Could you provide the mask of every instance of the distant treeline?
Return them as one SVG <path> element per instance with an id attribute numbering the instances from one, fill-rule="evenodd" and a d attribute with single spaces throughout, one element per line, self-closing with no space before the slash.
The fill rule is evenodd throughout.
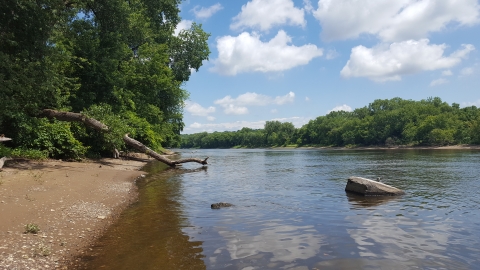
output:
<path id="1" fill-rule="evenodd" d="M 356 109 L 352 112 L 340 111 L 331 112 L 325 116 L 320 116 L 298 129 L 290 122 L 282 123 L 278 121 L 267 121 L 263 129 L 256 129 L 244 128 L 238 131 L 230 131 L 209 133 L 205 132 L 181 136 L 181 148 L 221 148 L 246 147 L 305 146 L 393 146 L 397 145 L 420 146 L 436 146 L 462 144 L 480 144 L 480 109 L 474 106 L 461 108 L 459 104 L 454 103 L 450 105 L 437 97 L 420 101 L 406 100 L 399 98 L 395 98 L 388 100 L 376 100 L 365 107 Z"/>

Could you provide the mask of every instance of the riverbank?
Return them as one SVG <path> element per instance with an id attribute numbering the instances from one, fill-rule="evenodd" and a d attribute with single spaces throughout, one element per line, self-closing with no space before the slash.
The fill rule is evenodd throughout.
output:
<path id="1" fill-rule="evenodd" d="M 299 147 L 295 146 L 277 147 L 270 147 L 264 149 L 315 149 L 338 150 L 387 150 L 392 149 L 390 150 L 401 149 L 428 149 L 449 150 L 447 149 L 456 150 L 466 150 L 471 149 L 480 150 L 480 145 L 470 145 L 464 144 L 466 145 L 459 145 L 437 146 L 408 146 L 404 145 L 392 146 L 365 146 L 343 147 L 332 147 L 328 146 L 324 147 L 318 146 L 303 146 Z"/>
<path id="2" fill-rule="evenodd" d="M 74 264 L 73 259 L 83 253 L 103 232 L 108 226 L 114 222 L 123 209 L 136 200 L 137 194 L 135 181 L 145 173 L 138 170 L 150 160 L 145 155 L 134 160 L 112 159 L 102 159 L 97 161 L 75 162 L 67 162 L 52 160 L 39 162 L 31 161 L 10 161 L 0 173 L 0 269 L 67 269 L 69 265 Z M 39 228 L 38 234 L 24 233 L 26 224 L 33 224 Z"/>

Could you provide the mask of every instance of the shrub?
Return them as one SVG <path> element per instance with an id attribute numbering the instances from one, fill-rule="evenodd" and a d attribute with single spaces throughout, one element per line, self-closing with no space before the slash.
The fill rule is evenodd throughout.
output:
<path id="1" fill-rule="evenodd" d="M 25 225 L 25 232 L 24 232 L 25 234 L 29 233 L 36 234 L 40 231 L 40 229 L 38 225 L 33 223 L 29 223 Z"/>

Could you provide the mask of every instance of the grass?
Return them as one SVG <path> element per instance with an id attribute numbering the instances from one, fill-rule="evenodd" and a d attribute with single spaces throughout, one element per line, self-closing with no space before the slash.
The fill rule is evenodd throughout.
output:
<path id="1" fill-rule="evenodd" d="M 42 256 L 49 256 L 51 254 L 51 250 L 50 246 L 46 245 L 44 242 L 40 242 L 37 247 L 35 251 L 35 255 Z"/>
<path id="2" fill-rule="evenodd" d="M 39 183 L 40 184 L 42 184 L 46 182 L 46 180 L 44 179 L 42 179 L 44 172 L 40 172 L 36 173 L 32 171 L 31 174 L 35 181 Z"/>
<path id="3" fill-rule="evenodd" d="M 25 232 L 24 232 L 25 234 L 29 233 L 36 234 L 40 231 L 40 229 L 38 225 L 34 223 L 29 223 L 25 225 Z"/>

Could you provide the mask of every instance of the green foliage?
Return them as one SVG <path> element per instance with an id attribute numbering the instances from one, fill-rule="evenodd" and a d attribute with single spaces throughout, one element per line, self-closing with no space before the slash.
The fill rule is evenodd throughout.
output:
<path id="1" fill-rule="evenodd" d="M 457 144 L 480 144 L 480 110 L 474 106 L 462 108 L 457 104 L 449 105 L 437 97 L 419 101 L 405 100 L 398 98 L 387 100 L 376 100 L 365 107 L 356 109 L 352 112 L 339 111 L 330 113 L 312 120 L 301 128 L 295 129 L 291 123 L 282 123 L 278 121 L 267 121 L 264 128 L 260 130 L 243 129 L 235 132 L 211 133 L 201 133 L 182 136 L 182 147 L 208 148 L 239 147 L 261 147 L 284 146 L 295 143 L 299 146 L 313 145 L 322 146 L 342 146 L 347 147 L 377 145 L 387 146 L 410 145 L 408 146 L 424 145 L 428 146 L 432 145 L 439 146 Z"/>
<path id="2" fill-rule="evenodd" d="M 0 144 L 0 157 L 5 157 L 3 156 L 14 158 L 24 158 L 36 160 L 43 160 L 48 158 L 48 154 L 46 151 L 42 151 L 35 149 L 30 149 L 16 148 L 12 150 L 12 149 L 7 147 Z"/>
<path id="3" fill-rule="evenodd" d="M 35 149 L 15 148 L 17 149 L 12 150 L 10 156 L 10 157 L 17 158 L 23 158 L 35 160 L 44 160 L 48 158 L 48 152 Z"/>
<path id="4" fill-rule="evenodd" d="M 39 226 L 37 224 L 31 223 L 29 223 L 25 225 L 25 229 L 24 233 L 26 234 L 28 233 L 37 234 L 40 230 Z"/>
<path id="5" fill-rule="evenodd" d="M 113 113 L 111 106 L 106 104 L 102 104 L 100 105 L 92 105 L 89 109 L 82 112 L 85 116 L 96 119 L 109 127 L 109 132 L 100 132 L 88 129 L 86 133 L 88 136 L 83 138 L 90 141 L 86 141 L 83 143 L 90 145 L 92 149 L 94 149 L 100 153 L 111 153 L 114 148 L 119 149 L 124 149 L 125 147 L 122 137 L 131 131 L 131 129 L 126 122 L 119 116 Z M 92 141 L 91 138 L 95 138 Z"/>
<path id="6" fill-rule="evenodd" d="M 12 149 L 9 148 L 5 146 L 1 143 L 0 144 L 0 157 L 6 157 L 4 156 L 8 157 L 11 156 Z"/>
<path id="7" fill-rule="evenodd" d="M 198 70 L 210 53 L 207 42 L 209 36 L 197 23 L 175 35 L 173 31 L 181 20 L 179 13 L 180 0 L 162 1 L 149 0 L 109 1 L 5 0 L 0 7 L 0 132 L 14 139 L 13 146 L 20 149 L 34 149 L 47 153 L 49 157 L 66 158 L 78 158 L 85 154 L 87 147 L 92 155 L 110 153 L 113 147 L 120 149 L 124 148 L 122 137 L 126 132 L 155 149 L 161 149 L 163 145 L 177 145 L 180 141 L 180 133 L 183 129 L 183 105 L 189 93 L 180 87 L 188 80 L 192 69 Z M 110 127 L 110 132 L 101 134 L 74 123 L 70 124 L 36 118 L 46 108 L 65 111 L 84 112 L 102 121 Z"/>
<path id="8" fill-rule="evenodd" d="M 33 118 L 19 113 L 15 118 L 11 118 L 12 123 L 9 129 L 17 131 L 12 136 L 12 144 L 16 147 L 12 156 L 30 157 L 36 159 L 40 159 L 48 157 L 54 157 L 68 159 L 79 159 L 84 155 L 87 149 L 74 136 L 70 129 L 71 124 L 55 120 L 51 120 L 44 118 Z"/>

